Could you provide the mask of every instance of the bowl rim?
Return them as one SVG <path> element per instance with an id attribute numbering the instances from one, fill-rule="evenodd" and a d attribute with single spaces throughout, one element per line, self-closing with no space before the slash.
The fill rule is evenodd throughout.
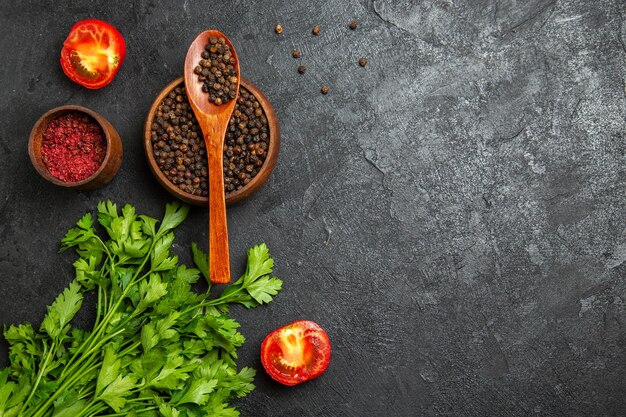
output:
<path id="1" fill-rule="evenodd" d="M 268 179 L 276 164 L 280 147 L 280 132 L 276 115 L 272 105 L 258 87 L 244 77 L 240 77 L 240 84 L 255 96 L 263 109 L 268 122 L 270 136 L 267 156 L 261 169 L 255 177 L 246 185 L 240 189 L 225 195 L 226 204 L 231 205 L 244 199 L 259 189 L 262 184 Z M 154 157 L 151 140 L 151 126 L 159 103 L 176 87 L 185 83 L 182 75 L 168 83 L 153 100 L 144 125 L 144 149 L 151 170 L 161 185 L 174 196 L 188 203 L 200 206 L 208 206 L 208 197 L 194 195 L 180 189 L 168 179 L 158 166 Z M 267 172 L 266 176 L 261 174 Z"/>
<path id="2" fill-rule="evenodd" d="M 96 112 L 86 107 L 78 105 L 61 105 L 53 108 L 44 113 L 34 124 L 29 137 L 28 147 L 28 151 L 32 164 L 40 175 L 49 182 L 62 187 L 70 188 L 79 187 L 88 184 L 100 175 L 107 165 L 111 157 L 111 137 L 106 125 L 106 119 Z M 43 137 L 43 133 L 37 134 L 44 131 L 39 129 L 44 123 L 48 123 L 52 120 L 61 115 L 70 112 L 79 112 L 84 113 L 92 117 L 98 124 L 102 130 L 105 136 L 107 146 L 105 156 L 97 170 L 90 176 L 82 180 L 74 182 L 69 182 L 63 181 L 53 176 L 49 171 L 41 158 L 41 151 L 39 146 L 39 152 L 35 152 L 35 141 L 41 141 Z"/>

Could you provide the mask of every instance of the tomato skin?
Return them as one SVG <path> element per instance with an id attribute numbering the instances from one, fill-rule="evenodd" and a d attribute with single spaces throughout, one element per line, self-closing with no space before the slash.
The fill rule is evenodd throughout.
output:
<path id="1" fill-rule="evenodd" d="M 316 323 L 308 320 L 299 320 L 276 329 L 265 337 L 261 347 L 261 361 L 267 373 L 276 381 L 287 386 L 292 386 L 315 378 L 323 374 L 329 365 L 331 354 L 331 347 L 330 340 L 326 332 Z"/>
<path id="2" fill-rule="evenodd" d="M 98 89 L 107 85 L 113 80 L 125 58 L 126 52 L 125 40 L 117 29 L 108 23 L 97 19 L 87 19 L 78 22 L 72 27 L 64 43 L 61 53 L 60 63 L 65 74 L 73 81 L 89 89 Z"/>

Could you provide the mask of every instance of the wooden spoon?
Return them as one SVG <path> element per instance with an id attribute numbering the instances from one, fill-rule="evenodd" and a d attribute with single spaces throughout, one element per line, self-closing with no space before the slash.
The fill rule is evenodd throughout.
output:
<path id="1" fill-rule="evenodd" d="M 194 73 L 194 69 L 202 58 L 201 54 L 208 43 L 210 37 L 224 38 L 235 60 L 234 67 L 237 74 L 236 91 L 238 97 L 240 81 L 240 72 L 238 59 L 234 47 L 227 37 L 218 30 L 208 30 L 199 34 L 189 48 L 186 56 L 184 68 L 184 81 L 189 102 L 203 133 L 206 146 L 208 163 L 209 209 L 209 274 L 211 283 L 230 283 L 230 270 L 228 238 L 223 171 L 223 142 L 229 122 L 236 103 L 237 97 L 219 106 L 210 102 L 208 94 L 202 91 L 202 82 L 198 80 L 198 75 Z"/>

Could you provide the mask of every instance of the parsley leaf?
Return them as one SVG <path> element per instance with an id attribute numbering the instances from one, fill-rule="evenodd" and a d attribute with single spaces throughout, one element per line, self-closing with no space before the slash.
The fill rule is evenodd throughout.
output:
<path id="1" fill-rule="evenodd" d="M 189 211 L 189 206 L 183 204 L 179 202 L 175 202 L 166 205 L 166 211 L 159 230 L 159 234 L 164 234 L 178 226 L 183 222 L 187 215 Z"/>
<path id="2" fill-rule="evenodd" d="M 282 280 L 266 275 L 252 282 L 246 286 L 246 289 L 253 299 L 260 304 L 268 303 L 272 301 L 273 297 L 282 289 Z"/>
<path id="3" fill-rule="evenodd" d="M 97 399 L 102 401 L 111 406 L 115 412 L 120 412 L 126 403 L 126 397 L 130 395 L 130 391 L 134 388 L 137 382 L 136 378 L 130 374 L 125 376 L 118 375 L 116 379 L 111 382 L 97 398 Z"/>
<path id="4" fill-rule="evenodd" d="M 62 333 L 67 332 L 66 326 L 78 311 L 81 307 L 83 298 L 80 290 L 80 286 L 77 282 L 73 281 L 56 299 L 48 309 L 48 312 L 43 321 L 41 327 L 53 338 L 58 338 Z"/>
<path id="5" fill-rule="evenodd" d="M 217 385 L 217 380 L 193 380 L 190 385 L 185 391 L 181 391 L 183 396 L 175 403 L 178 405 L 188 403 L 193 403 L 199 405 L 204 405 L 208 401 L 209 395 L 214 390 Z"/>
<path id="6" fill-rule="evenodd" d="M 105 350 L 105 352 L 100 371 L 98 375 L 96 386 L 96 393 L 99 394 L 115 380 L 119 375 L 120 368 L 121 362 L 115 358 L 115 351 L 110 347 Z"/>
<path id="7" fill-rule="evenodd" d="M 198 248 L 197 244 L 194 241 L 191 245 L 193 260 L 195 264 L 207 282 L 210 288 L 211 284 L 209 274 L 208 255 Z"/>

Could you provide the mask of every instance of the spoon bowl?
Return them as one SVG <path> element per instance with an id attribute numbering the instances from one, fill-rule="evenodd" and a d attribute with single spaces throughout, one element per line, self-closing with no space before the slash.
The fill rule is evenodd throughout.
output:
<path id="1" fill-rule="evenodd" d="M 239 63 L 235 49 L 229 39 L 222 32 L 215 30 L 208 30 L 199 34 L 189 47 L 184 64 L 184 81 L 189 102 L 204 136 L 207 151 L 209 200 L 209 274 L 211 283 L 230 283 L 230 269 L 228 239 L 223 171 L 223 141 L 239 93 L 240 77 Z M 230 48 L 237 79 L 235 85 L 236 97 L 220 105 L 216 105 L 209 101 L 209 94 L 202 91 L 202 84 L 194 70 L 201 58 L 203 52 L 211 37 L 222 38 Z"/>

